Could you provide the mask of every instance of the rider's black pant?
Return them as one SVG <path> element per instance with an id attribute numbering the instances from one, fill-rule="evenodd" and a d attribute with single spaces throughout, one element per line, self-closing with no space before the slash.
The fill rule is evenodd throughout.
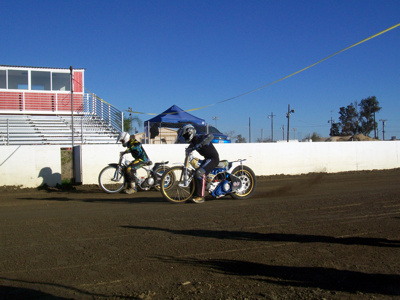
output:
<path id="1" fill-rule="evenodd" d="M 209 159 L 204 159 L 202 163 L 199 168 L 196 169 L 195 176 L 195 191 L 194 195 L 197 197 L 204 197 L 205 193 L 205 179 L 208 174 L 217 166 L 219 162 L 219 158 L 213 158 Z"/>
<path id="2" fill-rule="evenodd" d="M 137 183 L 137 179 L 135 175 L 137 169 L 141 168 L 142 166 L 146 164 L 146 162 L 141 159 L 137 159 L 132 162 L 131 163 L 128 167 L 126 171 L 126 176 L 128 188 L 132 187 L 132 183 L 134 182 Z"/>

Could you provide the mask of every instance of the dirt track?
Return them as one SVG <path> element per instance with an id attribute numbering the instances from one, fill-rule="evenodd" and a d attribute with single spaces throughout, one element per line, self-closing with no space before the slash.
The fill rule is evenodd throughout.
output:
<path id="1" fill-rule="evenodd" d="M 0 299 L 65 299 L 277 299 L 400 299 L 400 170 L 333 174 L 315 174 L 304 176 L 279 176 L 259 178 L 256 195 L 250 200 L 233 200 L 229 198 L 210 201 L 200 205 L 192 204 L 174 205 L 163 201 L 159 192 L 142 192 L 133 196 L 104 194 L 96 187 L 77 187 L 75 191 L 45 190 L 22 190 L 2 189 L 0 199 Z"/>

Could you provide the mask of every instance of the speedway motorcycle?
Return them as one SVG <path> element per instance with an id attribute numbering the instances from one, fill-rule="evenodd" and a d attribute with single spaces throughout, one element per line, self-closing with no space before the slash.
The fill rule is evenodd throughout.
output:
<path id="1" fill-rule="evenodd" d="M 210 172 L 206 179 L 205 189 L 212 198 L 219 198 L 228 195 L 235 199 L 246 199 L 252 196 L 255 190 L 256 184 L 256 177 L 253 171 L 247 166 L 242 163 L 246 160 L 244 159 L 229 162 L 225 160 L 220 161 L 217 167 Z M 183 165 L 172 167 L 164 172 L 161 178 L 160 189 L 163 196 L 167 201 L 174 203 L 183 203 L 192 198 L 195 190 L 195 182 L 194 175 L 196 169 L 202 161 L 192 155 L 192 148 L 187 148 L 184 163 Z"/>
<path id="2" fill-rule="evenodd" d="M 98 182 L 101 189 L 107 193 L 118 193 L 123 189 L 127 181 L 127 176 L 126 172 L 131 161 L 124 158 L 124 155 L 120 155 L 119 163 L 111 163 L 100 171 L 98 178 Z M 149 167 L 153 164 L 150 160 L 148 163 L 137 170 L 133 175 L 135 184 L 137 189 L 145 191 L 152 189 L 160 190 L 160 181 L 163 173 L 169 169 L 168 162 L 156 162 L 153 167 Z M 167 178 L 164 180 L 168 183 Z"/>

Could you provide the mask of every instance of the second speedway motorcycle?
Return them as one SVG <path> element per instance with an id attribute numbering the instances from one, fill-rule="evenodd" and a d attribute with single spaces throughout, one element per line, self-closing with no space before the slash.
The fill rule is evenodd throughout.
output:
<path id="1" fill-rule="evenodd" d="M 247 166 L 242 163 L 246 160 L 242 159 L 230 162 L 226 160 L 220 161 L 219 165 L 206 177 L 206 191 L 214 198 L 219 198 L 228 195 L 235 199 L 247 199 L 254 193 L 256 185 L 256 177 L 253 171 Z M 202 161 L 194 157 L 190 149 L 186 149 L 184 164 L 179 166 L 172 167 L 164 172 L 161 178 L 160 185 L 161 193 L 166 200 L 173 203 L 183 203 L 192 198 L 194 193 L 195 187 L 194 174 L 196 169 Z"/>
<path id="2" fill-rule="evenodd" d="M 124 155 L 120 155 L 119 163 L 111 163 L 107 166 L 99 173 L 98 182 L 100 187 L 104 192 L 109 193 L 117 193 L 121 191 L 125 186 L 126 182 L 126 171 L 131 161 L 124 158 Z M 167 166 L 168 162 L 161 162 L 155 163 L 153 167 L 150 167 L 152 164 L 151 160 L 150 162 L 143 166 L 134 174 L 136 186 L 137 189 L 146 191 L 152 188 L 159 190 L 160 188 L 160 182 L 162 174 L 170 168 Z M 145 176 L 138 175 L 139 171 L 143 174 L 142 170 L 146 171 L 145 172 Z M 168 184 L 168 181 L 166 177 L 166 184 Z"/>

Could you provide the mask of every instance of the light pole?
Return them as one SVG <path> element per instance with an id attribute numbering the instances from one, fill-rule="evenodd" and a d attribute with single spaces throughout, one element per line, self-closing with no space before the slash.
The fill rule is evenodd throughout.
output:
<path id="1" fill-rule="evenodd" d="M 271 142 L 272 142 L 274 141 L 273 136 L 273 117 L 276 116 L 272 113 L 274 112 L 271 112 L 271 115 L 268 115 L 268 119 L 271 119 Z"/>
<path id="2" fill-rule="evenodd" d="M 133 128 L 132 123 L 132 115 L 131 111 L 132 113 L 132 108 L 130 107 L 128 107 L 129 113 L 129 115 L 130 129 L 132 133 L 132 126 Z"/>
<path id="3" fill-rule="evenodd" d="M 74 67 L 70 66 L 70 83 L 71 107 L 71 122 L 72 132 L 71 136 L 72 140 L 71 139 L 72 149 L 74 148 L 74 111 L 73 113 L 74 105 L 74 101 L 73 92 L 74 94 L 73 87 L 73 68 Z"/>
<path id="4" fill-rule="evenodd" d="M 287 142 L 289 142 L 289 122 L 291 113 L 294 113 L 295 112 L 294 109 L 290 109 L 290 103 L 288 106 L 288 111 L 286 115 L 287 119 L 288 119 L 287 124 Z"/>

